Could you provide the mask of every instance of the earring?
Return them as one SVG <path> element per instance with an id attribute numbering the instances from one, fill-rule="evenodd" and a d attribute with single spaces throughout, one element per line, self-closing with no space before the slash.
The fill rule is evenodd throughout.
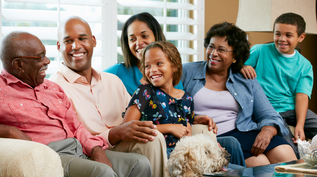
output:
<path id="1" fill-rule="evenodd" d="M 232 63 L 236 63 L 236 60 L 234 59 L 233 58 Z"/>

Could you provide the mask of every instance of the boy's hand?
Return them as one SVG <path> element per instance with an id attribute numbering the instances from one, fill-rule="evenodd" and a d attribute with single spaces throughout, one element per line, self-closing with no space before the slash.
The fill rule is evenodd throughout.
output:
<path id="1" fill-rule="evenodd" d="M 240 71 L 244 76 L 246 79 L 254 79 L 256 76 L 257 78 L 256 73 L 253 67 L 246 65 L 244 65 Z"/>
<path id="2" fill-rule="evenodd" d="M 304 129 L 302 127 L 296 126 L 295 128 L 293 142 L 296 143 L 298 142 L 295 142 L 299 139 L 303 141 L 304 139 L 305 141 L 305 136 Z"/>

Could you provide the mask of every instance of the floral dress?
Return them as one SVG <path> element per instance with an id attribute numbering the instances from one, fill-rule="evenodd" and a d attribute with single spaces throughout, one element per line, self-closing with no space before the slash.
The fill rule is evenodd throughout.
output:
<path id="1" fill-rule="evenodd" d="M 192 125 L 194 118 L 194 104 L 192 96 L 186 91 L 181 99 L 174 98 L 164 92 L 160 89 L 151 85 L 145 84 L 147 85 L 140 85 L 135 92 L 132 97 L 128 106 L 136 105 L 142 115 L 140 120 L 147 121 L 153 121 L 153 123 L 157 125 L 164 124 L 182 124 L 187 127 L 187 121 Z M 164 134 L 166 142 L 167 148 L 175 148 L 176 143 L 179 139 L 170 134 Z"/>

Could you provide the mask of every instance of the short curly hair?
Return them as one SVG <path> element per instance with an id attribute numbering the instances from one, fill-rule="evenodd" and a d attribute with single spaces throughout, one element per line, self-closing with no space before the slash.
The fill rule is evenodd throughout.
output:
<path id="1" fill-rule="evenodd" d="M 236 73 L 240 71 L 244 64 L 247 59 L 249 58 L 250 54 L 250 43 L 247 39 L 247 34 L 242 30 L 233 24 L 228 22 L 224 22 L 222 23 L 216 24 L 212 26 L 206 34 L 206 36 L 204 40 L 204 44 L 205 48 L 208 46 L 211 38 L 216 36 L 221 37 L 226 37 L 226 41 L 227 41 L 229 46 L 233 47 L 233 55 L 236 61 L 236 62 L 231 65 L 232 72 Z"/>
<path id="2" fill-rule="evenodd" d="M 273 31 L 275 31 L 275 26 L 277 23 L 284 24 L 288 24 L 293 25 L 297 27 L 297 32 L 298 36 L 299 36 L 304 33 L 305 33 L 306 28 L 306 24 L 305 21 L 302 16 L 301 16 L 297 14 L 293 13 L 289 12 L 291 13 L 285 13 L 279 16 L 275 21 L 273 27 Z"/>
<path id="3" fill-rule="evenodd" d="M 146 82 L 150 84 L 151 83 L 147 78 L 145 74 L 145 55 L 147 51 L 153 48 L 160 48 L 167 57 L 171 64 L 173 73 L 173 86 L 175 86 L 180 82 L 182 74 L 182 61 L 180 55 L 180 54 L 177 49 L 172 43 L 165 41 L 156 41 L 158 42 L 153 42 L 147 46 L 146 47 L 143 52 L 141 62 L 141 71 Z"/>

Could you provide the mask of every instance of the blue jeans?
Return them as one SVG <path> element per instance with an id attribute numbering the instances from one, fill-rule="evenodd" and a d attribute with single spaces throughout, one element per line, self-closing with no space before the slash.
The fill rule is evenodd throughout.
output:
<path id="1" fill-rule="evenodd" d="M 231 158 L 230 163 L 233 164 L 239 165 L 245 167 L 247 167 L 246 166 L 243 154 L 240 143 L 239 143 L 237 139 L 231 136 L 226 136 L 222 137 L 217 137 L 217 141 L 219 142 L 221 146 L 227 150 L 227 152 L 231 154 Z"/>

